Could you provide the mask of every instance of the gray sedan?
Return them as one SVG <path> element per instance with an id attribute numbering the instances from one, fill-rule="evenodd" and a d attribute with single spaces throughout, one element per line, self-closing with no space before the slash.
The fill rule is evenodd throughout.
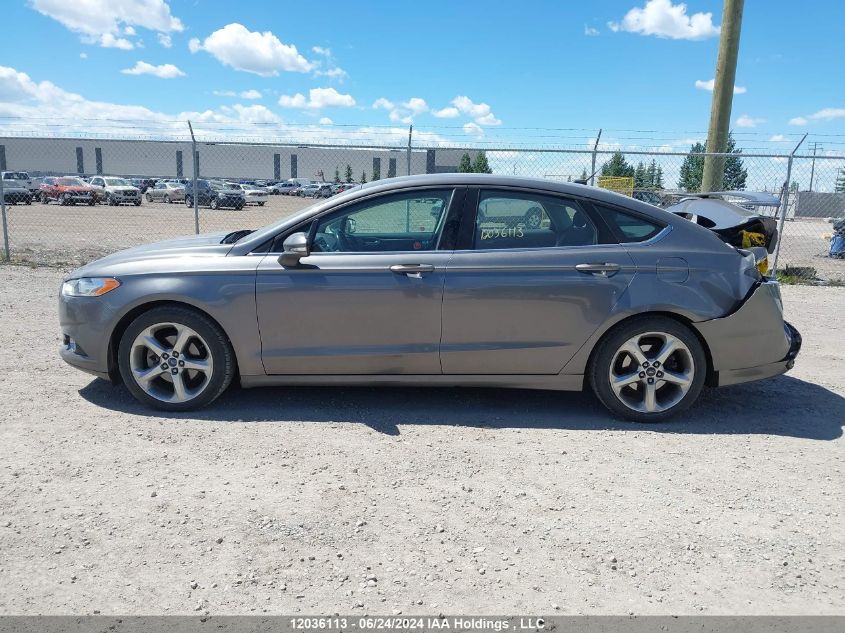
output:
<path id="1" fill-rule="evenodd" d="M 159 181 L 154 186 L 147 189 L 145 196 L 149 202 L 156 201 L 161 201 L 166 203 L 175 202 L 183 202 L 185 198 L 185 189 L 184 185 L 178 182 L 164 181 Z"/>
<path id="2" fill-rule="evenodd" d="M 73 366 L 123 385 L 142 403 L 174 412 L 210 404 L 236 379 L 245 387 L 269 385 L 415 385 L 480 386 L 559 390 L 590 389 L 614 415 L 638 421 L 661 421 L 690 407 L 703 387 L 733 384 L 776 376 L 791 368 L 802 342 L 799 333 L 783 320 L 778 282 L 760 273 L 766 249 L 749 252 L 728 245 L 708 229 L 647 204 L 606 191 L 575 184 L 477 174 L 440 174 L 377 181 L 331 198 L 263 229 L 183 238 L 130 249 L 86 265 L 68 276 L 60 292 L 61 356 Z"/>

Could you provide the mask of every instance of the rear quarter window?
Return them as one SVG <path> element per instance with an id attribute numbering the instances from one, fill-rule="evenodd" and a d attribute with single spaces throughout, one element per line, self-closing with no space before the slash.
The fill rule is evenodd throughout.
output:
<path id="1" fill-rule="evenodd" d="M 599 205 L 598 209 L 602 216 L 617 235 L 621 243 L 633 243 L 645 241 L 655 236 L 666 226 L 641 216 L 627 213 L 614 208 Z"/>

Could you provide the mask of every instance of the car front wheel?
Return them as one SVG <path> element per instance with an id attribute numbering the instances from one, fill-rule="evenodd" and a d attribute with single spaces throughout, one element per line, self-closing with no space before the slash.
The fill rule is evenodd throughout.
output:
<path id="1" fill-rule="evenodd" d="M 206 316 L 189 308 L 166 306 L 153 309 L 137 317 L 128 327 L 121 338 L 118 350 L 119 370 L 124 383 L 137 400 L 155 408 L 171 411 L 185 411 L 208 405 L 222 394 L 229 385 L 235 373 L 234 355 L 226 336 L 218 326 Z"/>
<path id="2" fill-rule="evenodd" d="M 589 370 L 589 380 L 594 392 L 603 405 L 616 416 L 638 422 L 662 422 L 687 409 L 697 398 L 704 384 L 707 370 L 707 362 L 701 342 L 690 329 L 674 320 L 664 316 L 643 316 L 628 321 L 613 329 L 597 346 Z"/>

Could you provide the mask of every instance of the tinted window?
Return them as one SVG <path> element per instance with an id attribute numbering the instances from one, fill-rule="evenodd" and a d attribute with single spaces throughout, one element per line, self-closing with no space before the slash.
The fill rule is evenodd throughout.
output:
<path id="1" fill-rule="evenodd" d="M 452 190 L 425 190 L 427 191 L 383 196 L 320 219 L 317 226 L 313 246 L 313 252 L 377 252 L 434 250 L 437 246 L 437 240 L 452 194 Z"/>
<path id="2" fill-rule="evenodd" d="M 484 191 L 480 194 L 476 218 L 474 249 L 542 248 L 593 245 L 597 243 L 597 230 L 591 220 L 576 202 L 558 197 L 512 192 Z"/>
<path id="3" fill-rule="evenodd" d="M 616 230 L 622 242 L 627 243 L 638 242 L 647 240 L 659 233 L 663 226 L 642 218 L 642 217 L 624 213 L 618 210 L 607 207 L 598 207 L 606 221 Z"/>

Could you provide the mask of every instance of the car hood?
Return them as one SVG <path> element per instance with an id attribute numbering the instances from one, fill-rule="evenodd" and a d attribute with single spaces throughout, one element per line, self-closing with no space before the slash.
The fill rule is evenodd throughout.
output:
<path id="1" fill-rule="evenodd" d="M 175 260 L 182 260 L 180 267 L 183 270 L 190 270 L 190 263 L 182 258 L 224 256 L 231 250 L 232 244 L 221 244 L 222 239 L 229 233 L 218 233 L 189 236 L 142 245 L 117 252 L 90 263 L 70 273 L 68 279 L 89 276 L 117 276 L 121 274 L 134 274 L 162 269 L 164 264 L 171 263 Z"/>
<path id="2" fill-rule="evenodd" d="M 100 187 L 108 191 L 114 191 L 112 192 L 124 191 L 139 192 L 140 190 L 139 188 L 131 185 L 107 185 L 104 187 Z"/>
<path id="3" fill-rule="evenodd" d="M 89 192 L 93 190 L 93 187 L 85 185 L 86 186 L 78 185 L 57 185 L 57 189 L 61 191 L 68 192 Z"/>

